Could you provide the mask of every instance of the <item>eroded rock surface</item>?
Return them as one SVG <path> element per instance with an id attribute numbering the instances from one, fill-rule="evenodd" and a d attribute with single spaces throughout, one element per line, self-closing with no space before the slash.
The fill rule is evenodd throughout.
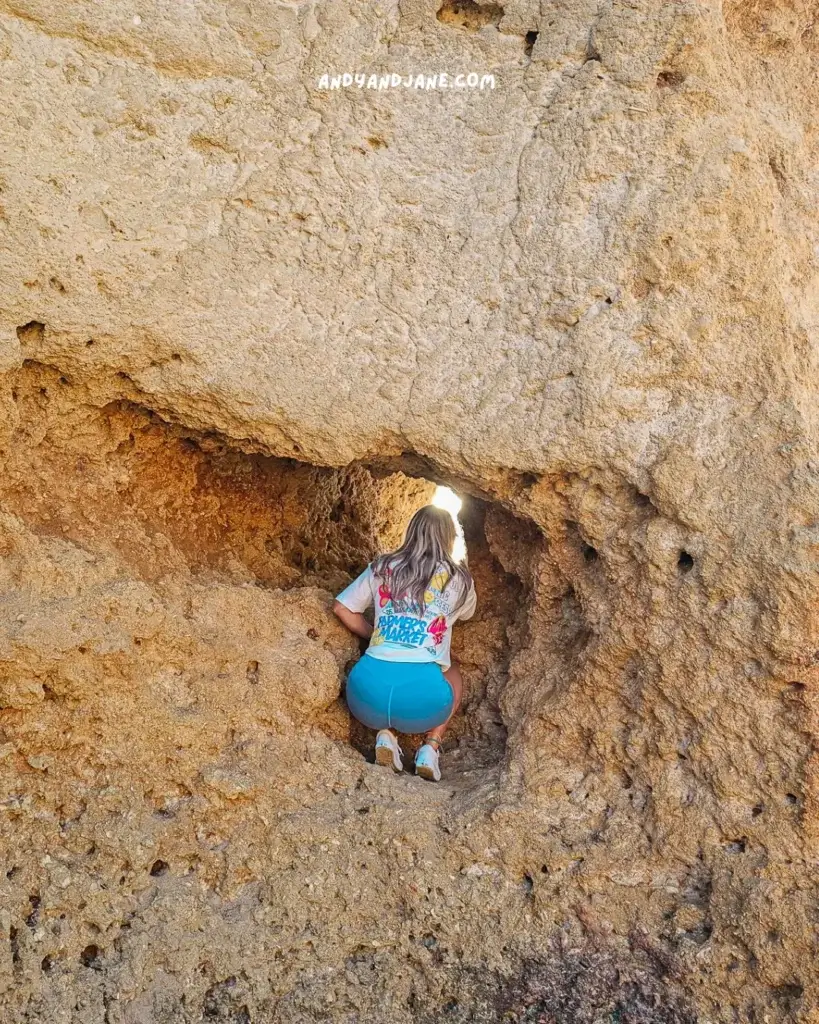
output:
<path id="1" fill-rule="evenodd" d="M 0 0 L 0 91 L 6 112 L 0 190 L 0 799 L 0 955 L 5 1020 L 104 1024 L 300 1021 L 808 1022 L 817 1018 L 816 937 L 817 437 L 819 20 L 807 0 L 706 3 L 422 0 L 125 4 Z M 469 690 L 438 787 L 378 771 L 338 695 L 357 646 L 330 615 L 331 594 L 387 545 L 439 481 L 468 495 L 463 518 L 482 606 L 457 639 Z M 321 74 L 495 73 L 494 91 L 317 89 Z"/>

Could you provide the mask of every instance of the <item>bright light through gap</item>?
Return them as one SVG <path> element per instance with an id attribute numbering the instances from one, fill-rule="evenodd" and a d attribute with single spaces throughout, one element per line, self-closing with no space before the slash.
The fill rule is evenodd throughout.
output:
<path id="1" fill-rule="evenodd" d="M 466 547 L 462 528 L 458 518 L 458 514 L 462 506 L 462 499 L 455 494 L 450 488 L 438 485 L 435 490 L 432 500 L 432 504 L 450 513 L 456 526 L 456 539 L 453 550 L 453 557 L 456 562 L 460 562 L 466 556 Z"/>
<path id="2" fill-rule="evenodd" d="M 462 501 L 450 488 L 443 486 L 436 486 L 432 501 L 432 504 L 449 512 L 455 518 L 462 507 Z"/>

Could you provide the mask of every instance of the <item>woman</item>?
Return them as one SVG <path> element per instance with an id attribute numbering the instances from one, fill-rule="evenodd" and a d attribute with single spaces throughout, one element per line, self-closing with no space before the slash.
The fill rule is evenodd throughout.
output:
<path id="1" fill-rule="evenodd" d="M 395 732 L 426 733 L 415 759 L 416 773 L 428 780 L 441 780 L 439 752 L 444 732 L 462 697 L 462 679 L 457 664 L 451 664 L 450 649 L 452 627 L 456 620 L 471 618 L 477 604 L 474 583 L 465 563 L 452 558 L 457 529 L 450 513 L 429 504 L 415 513 L 409 524 L 401 547 L 376 559 L 335 599 L 334 612 L 350 631 L 371 641 L 366 652 L 349 673 L 346 695 L 351 713 L 366 726 L 377 730 L 375 754 L 377 764 L 392 766 L 395 771 L 403 771 L 402 753 Z M 361 614 L 374 605 L 374 627 Z"/>

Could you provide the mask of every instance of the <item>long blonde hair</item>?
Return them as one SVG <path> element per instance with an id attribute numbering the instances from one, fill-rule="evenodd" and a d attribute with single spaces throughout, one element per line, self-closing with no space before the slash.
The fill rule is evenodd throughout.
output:
<path id="1" fill-rule="evenodd" d="M 456 562 L 452 555 L 457 534 L 454 520 L 450 513 L 433 505 L 426 505 L 415 513 L 408 524 L 403 542 L 395 551 L 380 556 L 372 564 L 372 573 L 383 579 L 389 579 L 393 602 L 398 606 L 422 613 L 426 603 L 424 597 L 434 575 L 442 568 L 449 576 L 442 590 L 454 583 L 459 584 L 459 592 L 452 610 L 457 610 L 465 601 L 474 582 L 465 562 Z"/>

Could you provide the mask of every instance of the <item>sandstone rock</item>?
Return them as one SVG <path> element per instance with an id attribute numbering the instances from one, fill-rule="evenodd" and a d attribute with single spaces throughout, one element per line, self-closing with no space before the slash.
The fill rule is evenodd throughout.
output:
<path id="1" fill-rule="evenodd" d="M 33 768 L 40 771 L 44 771 L 52 767 L 54 763 L 54 758 L 49 755 L 31 755 L 26 758 L 27 763 Z"/>
<path id="2" fill-rule="evenodd" d="M 605 4 L 415 0 L 197 4 L 0 0 L 4 164 L 0 178 L 0 752 L 4 1019 L 98 1022 L 499 1020 L 810 1021 L 819 1013 L 815 955 L 818 418 L 817 414 L 816 15 L 806 0 Z M 331 596 L 379 550 L 391 546 L 436 482 L 466 493 L 465 528 L 482 605 L 457 639 L 469 690 L 440 787 L 380 773 L 361 756 L 369 741 L 336 698 L 357 645 L 330 616 Z M 322 73 L 493 72 L 494 91 L 317 89 Z"/>
<path id="3" fill-rule="evenodd" d="M 238 772 L 216 766 L 205 766 L 201 772 L 202 778 L 206 784 L 228 799 L 234 799 L 253 795 L 254 787 L 252 781 L 242 774 Z"/>

